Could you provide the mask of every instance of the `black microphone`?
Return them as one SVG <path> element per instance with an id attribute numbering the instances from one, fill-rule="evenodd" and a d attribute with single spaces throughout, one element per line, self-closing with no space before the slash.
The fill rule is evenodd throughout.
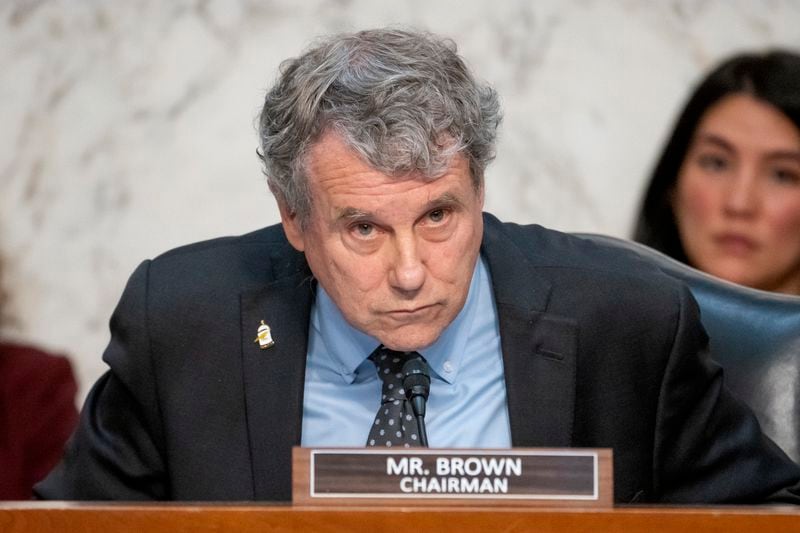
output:
<path id="1" fill-rule="evenodd" d="M 424 419 L 426 408 L 426 402 L 429 395 L 430 387 L 430 378 L 428 365 L 422 356 L 418 356 L 405 362 L 402 368 L 403 380 L 403 386 L 406 397 L 411 404 L 418 426 L 421 446 L 427 447 L 428 443 Z"/>

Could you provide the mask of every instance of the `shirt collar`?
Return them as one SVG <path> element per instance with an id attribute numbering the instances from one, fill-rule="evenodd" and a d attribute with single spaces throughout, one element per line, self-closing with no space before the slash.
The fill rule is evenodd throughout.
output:
<path id="1" fill-rule="evenodd" d="M 356 379 L 358 369 L 381 342 L 351 326 L 345 319 L 341 312 L 321 285 L 318 285 L 314 307 L 311 320 L 313 328 L 317 330 L 336 371 L 346 382 L 351 383 Z M 455 318 L 432 345 L 419 351 L 427 361 L 432 371 L 440 378 L 449 383 L 455 382 L 468 341 L 470 332 L 479 304 L 481 287 L 488 284 L 488 269 L 480 257 L 476 263 L 465 303 Z"/>
<path id="2" fill-rule="evenodd" d="M 317 330 L 325 348 L 331 359 L 334 368 L 346 382 L 351 383 L 356 379 L 356 370 L 376 348 L 380 343 L 377 339 L 360 331 L 352 326 L 347 322 L 339 309 L 320 284 L 317 285 L 316 298 L 312 315 L 312 326 Z"/>

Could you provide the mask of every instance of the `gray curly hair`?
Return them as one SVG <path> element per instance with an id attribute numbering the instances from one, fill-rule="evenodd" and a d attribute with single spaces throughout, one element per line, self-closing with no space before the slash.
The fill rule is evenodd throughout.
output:
<path id="1" fill-rule="evenodd" d="M 456 51 L 455 43 L 428 33 L 397 29 L 376 29 L 330 37 L 318 43 L 299 57 L 287 60 L 281 66 L 281 73 L 275 85 L 267 94 L 260 117 L 260 156 L 271 192 L 303 223 L 307 220 L 311 205 L 305 161 L 310 148 L 325 132 L 333 131 L 372 167 L 388 175 L 404 175 L 417 171 L 431 180 L 443 174 L 455 154 L 463 152 L 469 159 L 471 174 L 476 189 L 482 186 L 485 168 L 495 155 L 496 132 L 502 116 L 496 90 L 476 81 Z"/>

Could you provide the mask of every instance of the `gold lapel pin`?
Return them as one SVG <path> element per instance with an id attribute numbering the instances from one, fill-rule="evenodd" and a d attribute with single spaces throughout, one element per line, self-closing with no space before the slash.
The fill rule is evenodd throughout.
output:
<path id="1" fill-rule="evenodd" d="M 258 343 L 260 349 L 267 349 L 271 347 L 275 344 L 273 339 L 272 339 L 270 326 L 269 327 L 262 318 L 261 324 L 258 328 L 257 332 L 257 336 L 253 342 Z"/>

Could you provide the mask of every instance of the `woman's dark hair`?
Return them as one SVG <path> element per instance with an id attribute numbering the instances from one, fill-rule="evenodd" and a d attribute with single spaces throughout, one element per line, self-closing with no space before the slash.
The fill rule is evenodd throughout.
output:
<path id="1" fill-rule="evenodd" d="M 727 59 L 714 70 L 697 86 L 677 120 L 672 134 L 654 170 L 634 227 L 633 239 L 647 245 L 681 261 L 688 262 L 680 240 L 670 198 L 681 167 L 699 122 L 708 109 L 726 96 L 738 93 L 747 94 L 778 109 L 800 129 L 800 55 L 779 49 L 762 54 L 740 54 Z"/>
<path id="2" fill-rule="evenodd" d="M 7 294 L 5 290 L 5 286 L 3 272 L 3 258 L 0 254 L 0 327 L 5 323 L 6 315 L 6 308 Z"/>

